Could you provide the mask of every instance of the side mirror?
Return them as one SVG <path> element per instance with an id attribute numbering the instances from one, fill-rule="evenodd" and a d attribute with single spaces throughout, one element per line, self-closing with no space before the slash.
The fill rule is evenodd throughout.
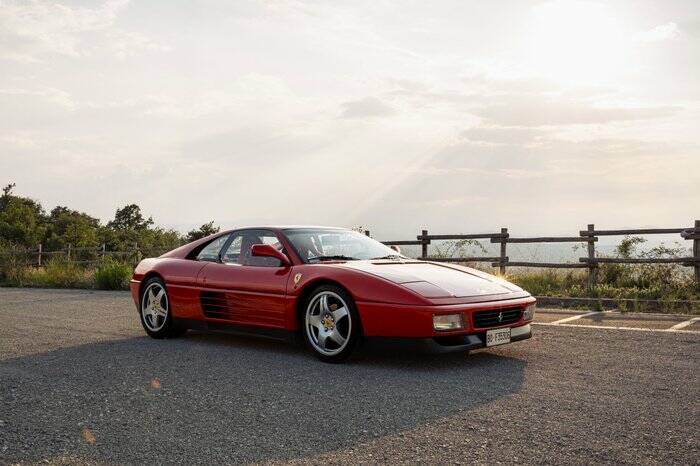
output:
<path id="1" fill-rule="evenodd" d="M 395 245 L 388 246 L 391 248 L 391 249 L 400 254 L 401 252 L 401 250 L 399 246 Z"/>
<path id="2" fill-rule="evenodd" d="M 289 266 L 290 262 L 289 258 L 283 253 L 279 251 L 273 246 L 269 244 L 254 244 L 251 249 L 251 255 L 255 257 L 270 257 L 278 259 L 282 264 L 284 266 Z"/>

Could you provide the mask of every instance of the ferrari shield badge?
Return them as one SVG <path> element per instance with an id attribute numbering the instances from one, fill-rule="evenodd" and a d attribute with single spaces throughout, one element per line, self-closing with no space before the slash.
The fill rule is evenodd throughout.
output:
<path id="1" fill-rule="evenodd" d="M 294 277 L 294 286 L 296 287 L 299 283 L 302 277 L 302 274 L 300 273 L 296 273 Z"/>

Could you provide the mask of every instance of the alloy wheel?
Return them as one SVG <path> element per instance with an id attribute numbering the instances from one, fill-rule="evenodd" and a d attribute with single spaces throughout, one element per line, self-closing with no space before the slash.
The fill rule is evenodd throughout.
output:
<path id="1" fill-rule="evenodd" d="M 340 353 L 347 346 L 352 330 L 352 320 L 347 303 L 337 294 L 331 291 L 322 291 L 314 296 L 307 306 L 305 320 L 306 332 L 309 340 L 314 349 L 325 356 L 334 356 Z"/>
<path id="2" fill-rule="evenodd" d="M 159 283 L 155 282 L 150 284 L 143 294 L 141 306 L 141 310 L 143 321 L 148 330 L 155 332 L 160 331 L 164 326 L 166 322 L 168 313 L 168 300 L 166 292 L 163 286 Z"/>

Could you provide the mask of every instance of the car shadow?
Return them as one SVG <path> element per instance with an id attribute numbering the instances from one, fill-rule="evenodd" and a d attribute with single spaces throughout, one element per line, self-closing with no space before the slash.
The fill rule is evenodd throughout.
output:
<path id="1" fill-rule="evenodd" d="M 158 341 L 143 337 L 84 345 L 0 362 L 0 434 L 0 457 L 10 463 L 64 457 L 111 463 L 179 463 L 244 462 L 293 459 L 349 447 L 376 437 L 398 433 L 440 418 L 466 412 L 485 403 L 518 392 L 522 386 L 526 361 L 488 352 L 435 354 L 409 350 L 404 346 L 368 345 L 345 365 L 321 364 L 304 348 L 273 341 L 191 332 L 184 338 Z"/>

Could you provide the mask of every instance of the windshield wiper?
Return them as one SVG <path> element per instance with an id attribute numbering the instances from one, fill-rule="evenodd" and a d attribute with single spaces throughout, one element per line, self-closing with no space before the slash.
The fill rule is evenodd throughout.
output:
<path id="1" fill-rule="evenodd" d="M 360 260 L 357 258 L 348 256 L 340 255 L 324 255 L 320 256 L 317 256 L 309 259 L 309 261 L 313 261 L 334 260 Z"/>
<path id="2" fill-rule="evenodd" d="M 376 260 L 395 259 L 403 259 L 403 256 L 398 254 L 392 254 L 388 255 L 379 257 L 375 257 L 369 260 Z"/>

